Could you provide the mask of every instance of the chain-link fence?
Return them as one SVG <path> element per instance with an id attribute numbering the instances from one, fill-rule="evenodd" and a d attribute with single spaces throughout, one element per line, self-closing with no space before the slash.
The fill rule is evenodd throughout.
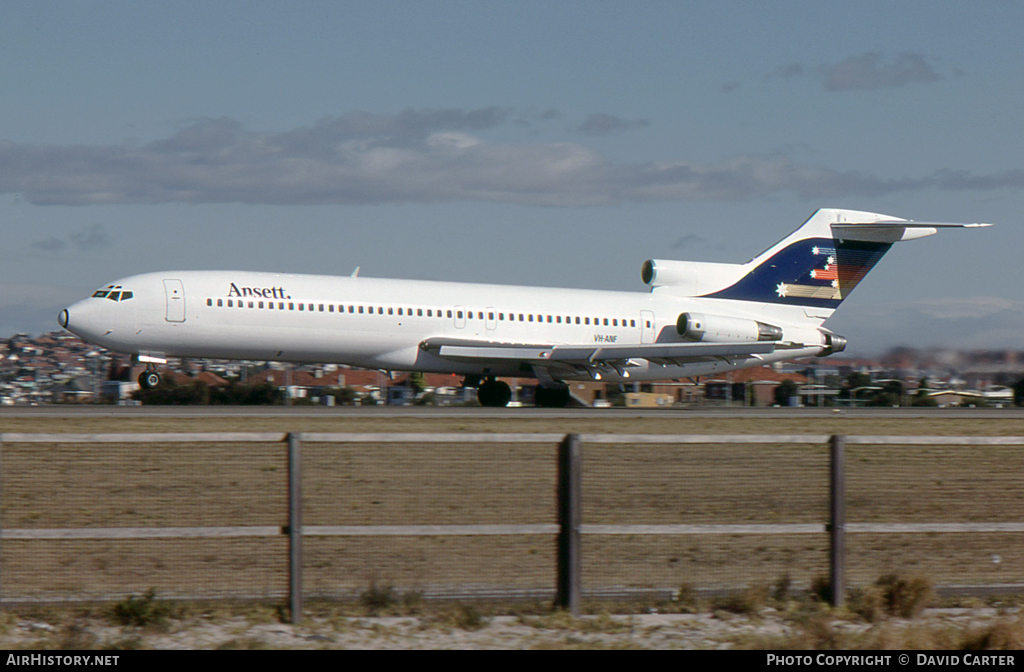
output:
<path id="1" fill-rule="evenodd" d="M 943 590 L 1024 590 L 1024 451 L 1024 437 L 847 437 L 839 471 L 827 436 L 663 436 L 579 435 L 579 517 L 559 519 L 559 451 L 566 447 L 561 434 L 281 434 L 0 434 L 0 600 L 5 602 L 115 599 L 152 590 L 161 597 L 268 599 L 298 598 L 351 599 L 376 587 L 421 597 L 519 598 L 552 599 L 559 589 L 560 539 L 577 538 L 577 569 L 569 572 L 585 597 L 676 596 L 682 591 L 728 592 L 754 584 L 809 588 L 814 580 L 836 574 L 829 557 L 838 546 L 847 586 L 873 582 L 884 574 L 920 574 Z M 835 471 L 846 488 L 839 507 L 830 507 L 830 479 Z"/>

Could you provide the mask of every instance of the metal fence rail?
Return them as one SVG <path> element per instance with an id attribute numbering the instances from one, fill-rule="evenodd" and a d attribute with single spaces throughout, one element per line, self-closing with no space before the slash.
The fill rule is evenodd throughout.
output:
<path id="1" fill-rule="evenodd" d="M 179 596 L 288 597 L 294 618 L 300 617 L 302 596 L 339 597 L 353 594 L 354 586 L 393 581 L 409 589 L 453 595 L 554 597 L 575 612 L 582 596 L 677 591 L 682 587 L 720 589 L 783 578 L 808 585 L 811 576 L 829 576 L 836 601 L 841 603 L 847 585 L 864 583 L 887 571 L 935 572 L 936 583 L 952 591 L 1024 589 L 1024 561 L 1017 559 L 1024 514 L 1023 437 L 764 435 L 628 435 L 236 432 L 144 434 L 0 433 L 0 602 L 121 597 L 145 585 Z"/>

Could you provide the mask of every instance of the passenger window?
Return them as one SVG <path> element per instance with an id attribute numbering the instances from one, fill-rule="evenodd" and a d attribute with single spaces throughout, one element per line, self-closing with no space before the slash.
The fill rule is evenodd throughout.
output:
<path id="1" fill-rule="evenodd" d="M 320 312 L 324 312 L 324 304 L 318 304 L 318 311 Z M 333 305 L 332 308 L 333 310 Z"/>
<path id="2" fill-rule="evenodd" d="M 635 320 L 630 319 L 630 325 L 631 327 L 635 327 L 636 325 Z"/>
<path id="3" fill-rule="evenodd" d="M 278 308 L 279 310 L 283 310 L 285 309 L 285 305 L 283 302 L 279 302 L 278 304 Z"/>
<path id="4" fill-rule="evenodd" d="M 547 323 L 552 323 L 552 316 L 548 315 L 546 318 Z"/>
<path id="5" fill-rule="evenodd" d="M 452 312 L 453 311 L 449 310 L 447 312 L 447 317 L 450 318 L 452 317 Z M 461 313 L 460 316 L 461 318 Z"/>
<path id="6" fill-rule="evenodd" d="M 299 311 L 303 311 L 304 309 L 304 304 L 299 303 Z"/>
<path id="7" fill-rule="evenodd" d="M 417 315 L 418 317 L 422 317 L 423 315 L 423 310 L 421 309 L 417 309 Z"/>
<path id="8" fill-rule="evenodd" d="M 207 306 L 212 307 L 213 303 L 212 299 L 208 298 L 207 301 Z"/>
<path id="9" fill-rule="evenodd" d="M 488 320 L 493 320 L 495 319 L 494 314 L 493 312 L 489 312 L 488 315 Z"/>
<path id="10" fill-rule="evenodd" d="M 473 319 L 473 311 L 467 311 L 467 315 L 468 319 Z"/>
<path id="11" fill-rule="evenodd" d="M 575 319 L 575 324 L 579 325 L 581 321 L 580 318 L 581 317 L 576 316 Z"/>
<path id="12" fill-rule="evenodd" d="M 525 321 L 524 320 L 524 316 L 523 314 L 519 314 L 518 319 L 521 322 Z"/>
<path id="13" fill-rule="evenodd" d="M 618 326 L 618 321 L 617 319 L 613 319 L 613 323 L 612 326 Z"/>
<path id="14" fill-rule="evenodd" d="M 498 316 L 499 321 L 504 321 L 504 313 L 499 313 Z"/>
<path id="15" fill-rule="evenodd" d="M 480 312 L 478 312 L 478 319 L 484 319 L 484 315 L 482 311 Z"/>
<path id="16" fill-rule="evenodd" d="M 534 320 L 534 316 L 533 314 L 529 314 L 529 322 L 533 322 Z"/>
<path id="17" fill-rule="evenodd" d="M 334 311 L 334 304 L 329 304 L 328 307 L 328 312 L 333 313 Z M 321 309 L 322 311 L 322 307 L 321 305 Z"/>
<path id="18" fill-rule="evenodd" d="M 250 301 L 248 303 L 248 308 L 254 308 L 254 302 Z"/>
<path id="19" fill-rule="evenodd" d="M 587 317 L 585 318 L 584 319 L 585 325 L 589 325 L 590 323 L 590 319 L 591 318 Z"/>
<path id="20" fill-rule="evenodd" d="M 274 303 L 272 302 L 268 302 L 267 308 L 273 310 L 274 308 Z"/>
<path id="21" fill-rule="evenodd" d="M 387 311 L 388 313 L 388 315 L 393 315 L 393 308 L 389 307 Z"/>
<path id="22" fill-rule="evenodd" d="M 294 303 L 289 303 L 288 305 L 288 309 L 290 310 L 294 310 Z"/>
<path id="23" fill-rule="evenodd" d="M 260 309 L 264 309 L 264 302 L 260 301 L 259 303 L 258 301 L 258 308 Z"/>
<path id="24" fill-rule="evenodd" d="M 233 307 L 233 300 L 229 299 L 227 301 L 227 307 Z"/>
<path id="25" fill-rule="evenodd" d="M 463 312 L 458 310 L 456 315 L 458 319 L 462 319 L 463 315 Z M 450 316 L 450 312 L 449 310 L 449 314 Z"/>

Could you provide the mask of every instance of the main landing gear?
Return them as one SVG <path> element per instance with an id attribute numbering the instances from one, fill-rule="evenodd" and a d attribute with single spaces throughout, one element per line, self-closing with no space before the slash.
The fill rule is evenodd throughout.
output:
<path id="1" fill-rule="evenodd" d="M 496 380 L 492 377 L 487 379 L 477 387 L 477 397 L 480 404 L 485 407 L 505 407 L 511 399 L 511 388 L 507 383 Z"/>
<path id="2" fill-rule="evenodd" d="M 145 370 L 139 375 L 138 380 L 139 385 L 144 389 L 152 389 L 157 387 L 161 381 L 161 377 L 158 371 L 154 368 Z"/>
<path id="3" fill-rule="evenodd" d="M 567 406 L 570 400 L 570 391 L 568 386 L 563 383 L 554 383 L 547 386 L 540 384 L 535 387 L 535 405 L 542 407 L 561 408 Z"/>

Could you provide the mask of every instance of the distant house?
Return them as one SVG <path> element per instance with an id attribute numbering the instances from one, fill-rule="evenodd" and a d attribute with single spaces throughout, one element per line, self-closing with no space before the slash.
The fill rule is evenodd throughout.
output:
<path id="1" fill-rule="evenodd" d="M 797 373 L 782 372 L 770 367 L 741 369 L 721 374 L 703 380 L 705 399 L 723 402 L 730 401 L 735 405 L 770 406 L 775 404 L 775 389 L 782 382 L 786 380 L 792 381 L 803 388 L 809 382 L 807 377 Z"/>

